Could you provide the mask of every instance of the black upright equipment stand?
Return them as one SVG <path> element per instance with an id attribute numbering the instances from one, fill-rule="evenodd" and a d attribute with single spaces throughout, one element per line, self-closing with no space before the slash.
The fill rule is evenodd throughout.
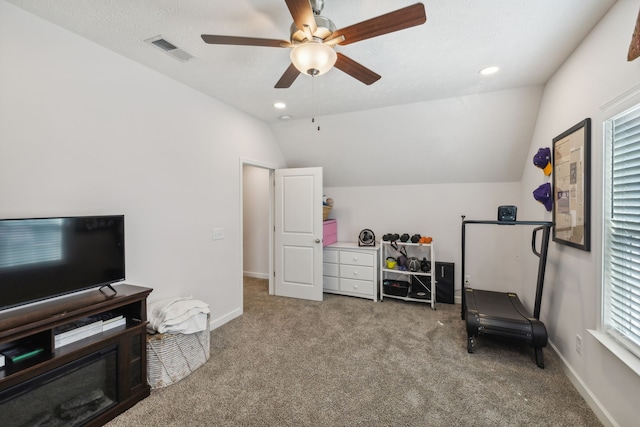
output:
<path id="1" fill-rule="evenodd" d="M 544 221 L 487 221 L 465 220 L 462 215 L 462 272 L 463 284 L 461 318 L 466 321 L 468 341 L 468 352 L 473 354 L 474 346 L 474 340 L 480 335 L 491 335 L 521 342 L 526 342 L 534 347 L 537 366 L 544 369 L 544 362 L 542 348 L 546 346 L 548 338 L 545 326 L 539 319 L 550 232 L 553 223 Z M 539 259 L 535 301 L 533 317 L 529 313 L 520 301 L 517 294 L 474 289 L 465 286 L 465 229 L 467 224 L 524 225 L 531 225 L 538 226 L 532 232 L 532 251 Z M 543 232 L 540 253 L 536 249 L 536 235 L 541 229 Z"/>

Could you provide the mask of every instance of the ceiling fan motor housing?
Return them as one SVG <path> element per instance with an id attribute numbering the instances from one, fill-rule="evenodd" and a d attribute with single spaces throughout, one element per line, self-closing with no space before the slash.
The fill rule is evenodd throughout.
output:
<path id="1" fill-rule="evenodd" d="M 322 16 L 314 16 L 317 28 L 316 32 L 312 34 L 314 41 L 321 42 L 331 36 L 336 30 L 336 25 L 329 19 Z M 304 42 L 307 40 L 307 36 L 305 32 L 298 29 L 293 22 L 290 28 L 290 40 L 292 44 L 299 44 Z"/>

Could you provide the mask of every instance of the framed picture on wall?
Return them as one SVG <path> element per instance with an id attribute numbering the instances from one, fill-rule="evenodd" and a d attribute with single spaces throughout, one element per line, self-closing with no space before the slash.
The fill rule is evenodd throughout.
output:
<path id="1" fill-rule="evenodd" d="M 586 251 L 590 251 L 590 182 L 591 176 L 590 171 L 591 119 L 587 118 L 553 139 L 553 218 L 554 226 L 552 239 L 557 243 L 574 247 Z"/>

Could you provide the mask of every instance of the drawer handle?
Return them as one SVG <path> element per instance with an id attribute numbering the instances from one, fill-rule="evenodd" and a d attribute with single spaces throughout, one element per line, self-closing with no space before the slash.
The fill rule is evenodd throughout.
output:
<path id="1" fill-rule="evenodd" d="M 356 285 L 358 284 L 354 285 L 354 289 L 358 289 L 358 285 Z"/>
<path id="2" fill-rule="evenodd" d="M 356 262 L 358 261 L 358 257 L 353 257 L 353 261 L 357 261 Z"/>
<path id="3" fill-rule="evenodd" d="M 353 273 L 354 276 L 357 276 L 358 274 L 357 270 L 356 272 L 355 270 Z"/>

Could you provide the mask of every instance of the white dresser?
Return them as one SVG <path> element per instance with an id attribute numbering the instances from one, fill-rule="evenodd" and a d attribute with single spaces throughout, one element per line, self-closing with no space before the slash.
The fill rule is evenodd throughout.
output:
<path id="1" fill-rule="evenodd" d="M 378 300 L 378 246 L 360 247 L 356 242 L 338 242 L 324 247 L 323 254 L 323 291 L 325 292 Z"/>

